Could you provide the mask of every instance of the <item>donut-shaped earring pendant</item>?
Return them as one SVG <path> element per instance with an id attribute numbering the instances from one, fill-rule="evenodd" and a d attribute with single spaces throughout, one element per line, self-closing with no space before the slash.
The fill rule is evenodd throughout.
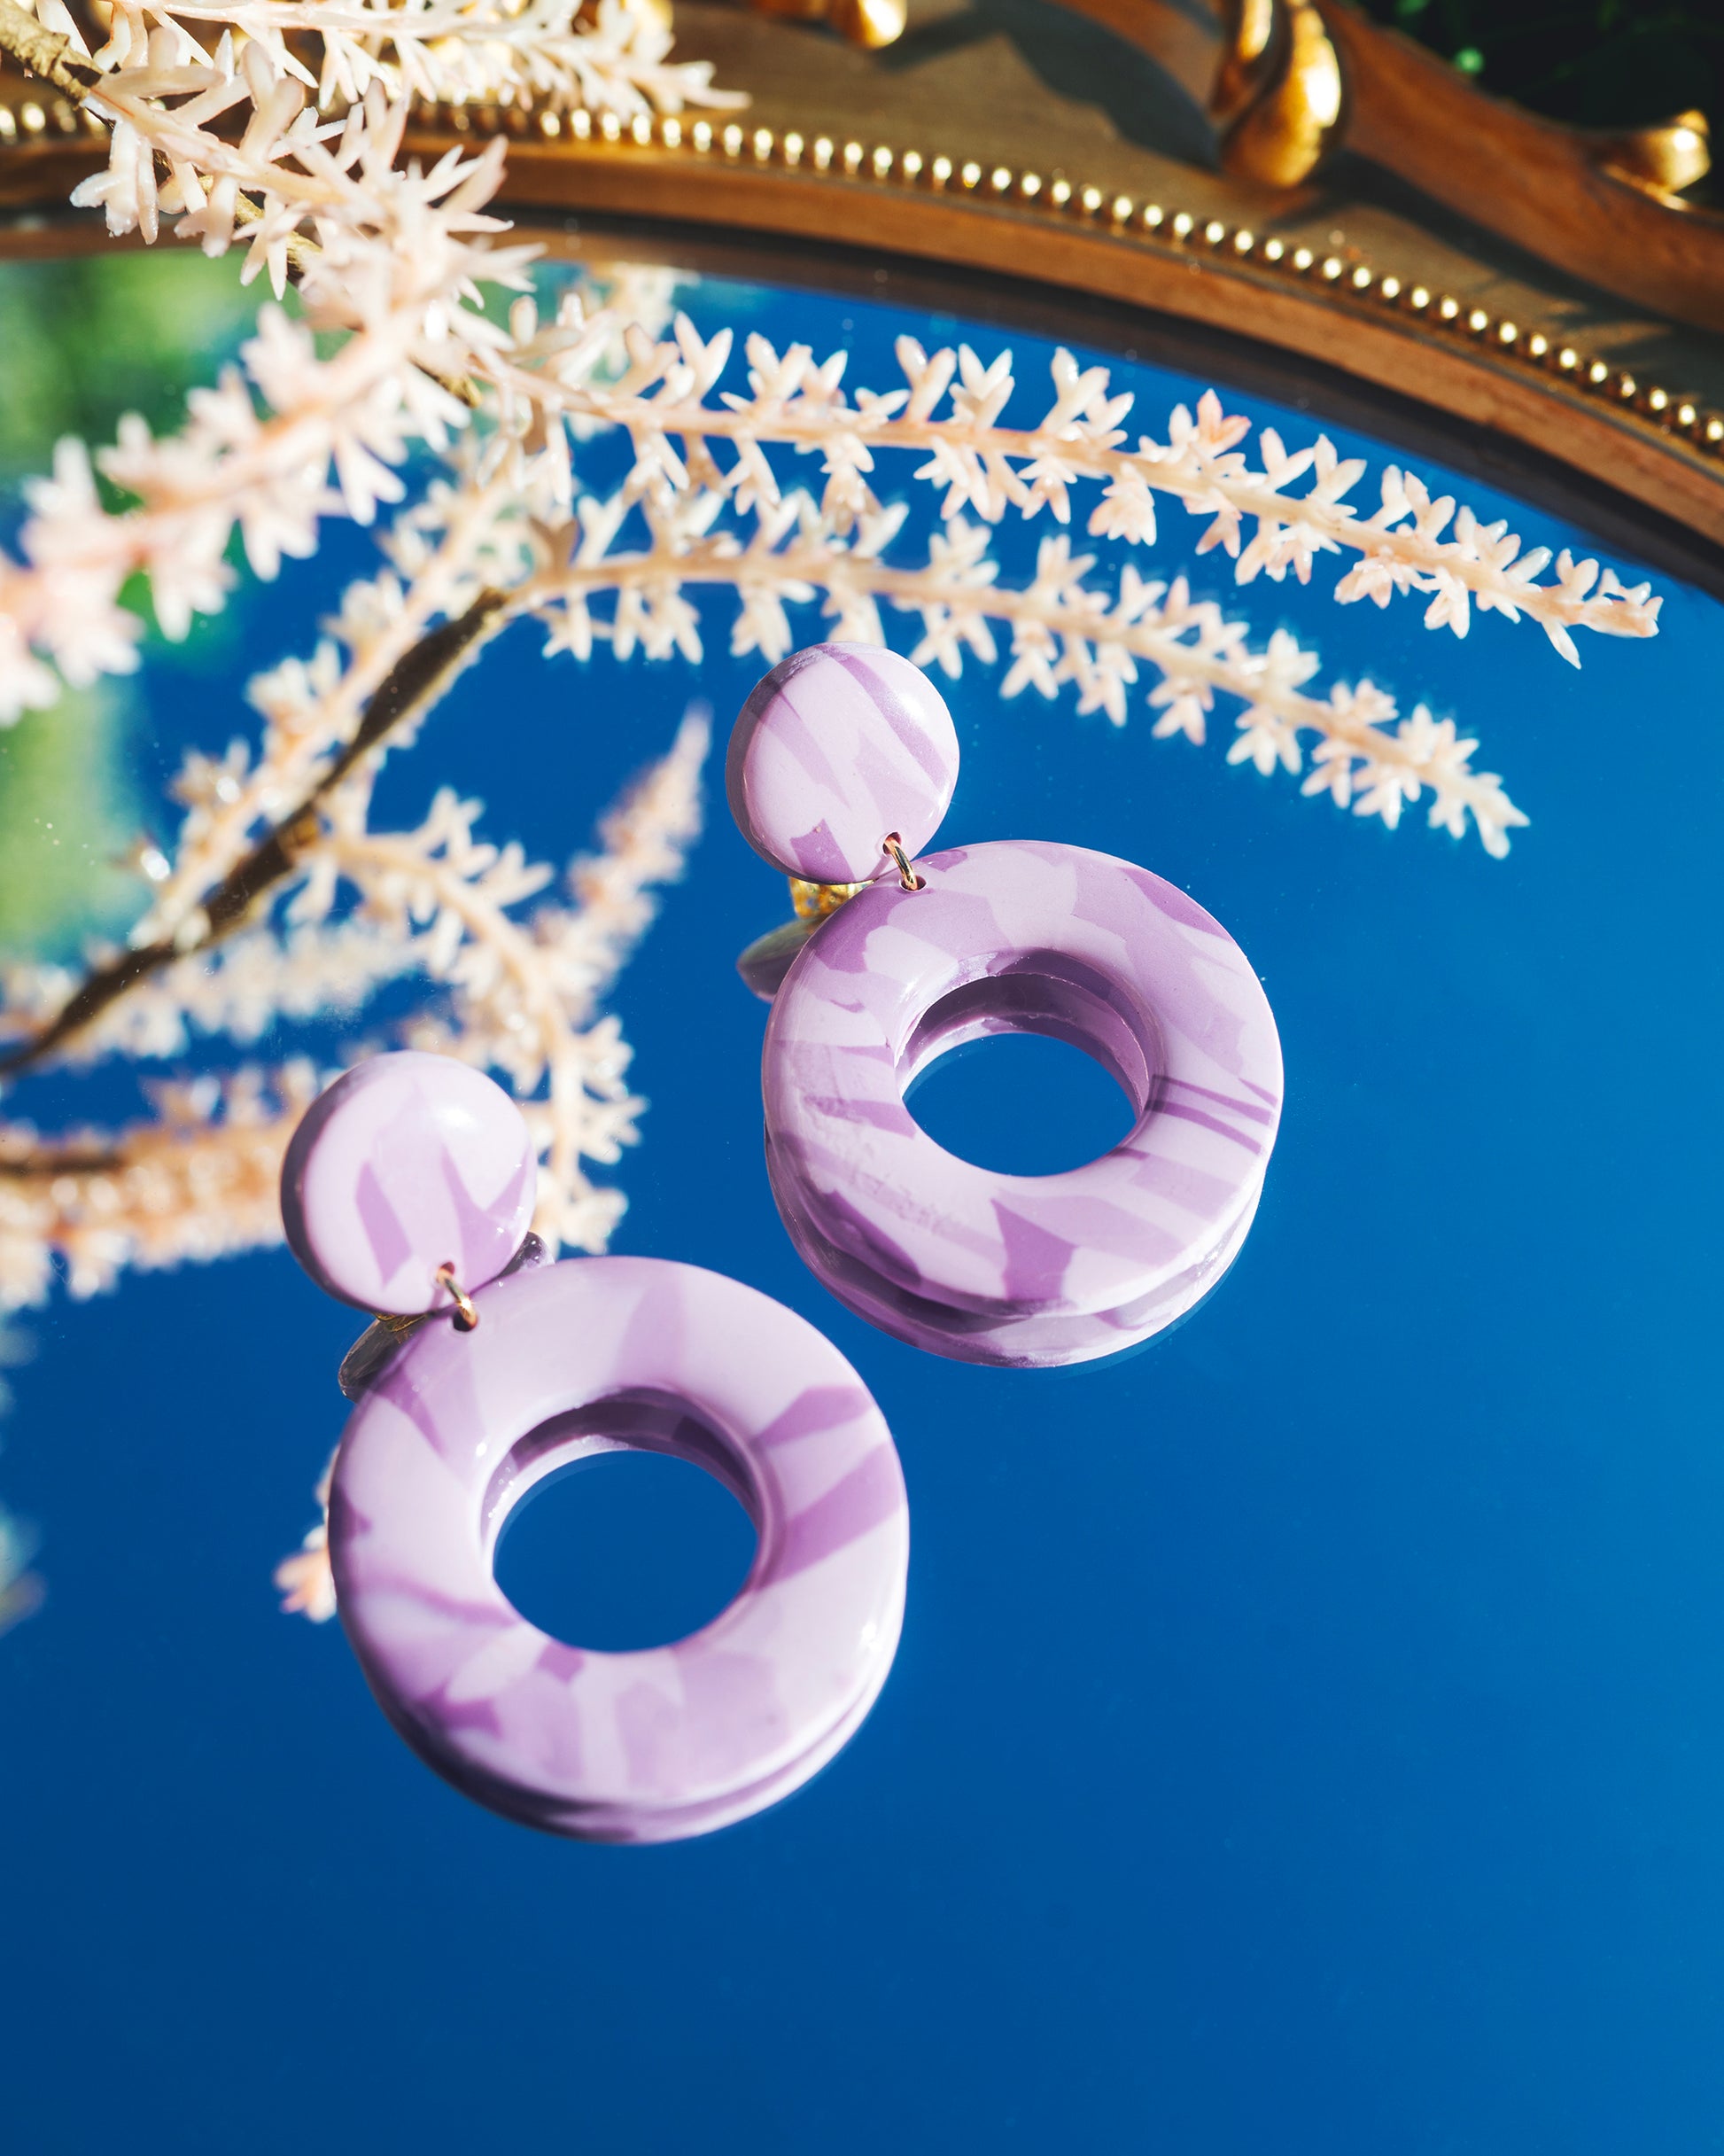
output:
<path id="1" fill-rule="evenodd" d="M 1276 1029 L 1260 984 L 1234 941 L 1186 895 L 1140 868 L 1080 847 L 1005 841 L 922 858 L 920 891 L 881 882 L 854 897 L 820 928 L 793 966 L 772 1008 L 763 1066 L 769 1175 L 781 1214 L 801 1255 L 827 1286 L 860 1315 L 910 1343 L 957 1358 L 1024 1366 L 1067 1364 L 1114 1352 L 1161 1329 L 1188 1311 L 1231 1264 L 1254 1216 L 1278 1117 L 1283 1078 Z M 917 1124 L 904 1098 L 917 1075 L 946 1047 L 1009 1030 L 1052 1035 L 1086 1050 L 1116 1078 L 1138 1114 L 1130 1133 L 1101 1157 L 1062 1173 L 1025 1178 L 977 1168 L 944 1150 Z"/>
<path id="2" fill-rule="evenodd" d="M 1284 1082 L 1278 1038 L 1266 995 L 1239 945 L 1185 893 L 1139 867 L 1082 847 L 1017 840 L 951 850 L 878 876 L 815 929 L 777 989 L 762 1055 L 767 1168 L 782 1218 L 804 1261 L 843 1303 L 890 1335 L 945 1357 L 1012 1366 L 1052 1366 L 1106 1356 L 1144 1340 L 1182 1317 L 1215 1284 L 1237 1254 L 1254 1216 L 1278 1123 Z M 1062 1173 L 1027 1178 L 980 1169 L 949 1154 L 920 1128 L 905 1101 L 913 1079 L 944 1049 L 994 1031 L 1046 1033 L 1086 1050 L 1116 1078 L 1137 1113 L 1129 1136 L 1098 1159 Z"/>
<path id="3" fill-rule="evenodd" d="M 499 1282 L 474 1296 L 480 1323 L 469 1336 L 441 1324 L 416 1337 L 353 1413 L 332 1478 L 329 1544 L 339 1617 L 377 1699 L 402 1738 L 446 1779 L 489 1807 L 531 1825 L 584 1840 L 643 1843 L 694 1836 L 760 1810 L 800 1786 L 843 1746 L 866 1716 L 890 1670 L 903 1616 L 909 1518 L 902 1474 L 883 1417 L 854 1371 L 811 1325 L 753 1289 L 702 1269 L 649 1258 L 571 1259 Z M 748 1511 L 759 1537 L 755 1562 L 736 1599 L 705 1628 L 668 1646 L 625 1654 L 592 1652 L 553 1639 L 515 1611 L 495 1583 L 491 1559 L 503 1519 L 536 1481 L 583 1457 L 629 1446 L 691 1460 L 722 1480 Z"/>
<path id="4" fill-rule="evenodd" d="M 648 1843 L 696 1835 L 760 1810 L 800 1786 L 840 1749 L 867 1713 L 891 1666 L 903 1619 L 909 1517 L 901 1469 L 884 1419 L 854 1370 L 811 1325 L 757 1291 L 706 1270 L 649 1258 L 584 1258 L 514 1272 L 486 1283 L 453 1278 L 436 1245 L 420 1245 L 413 1260 L 445 1300 L 392 1355 L 348 1421 L 332 1471 L 328 1540 L 340 1621 L 380 1705 L 402 1738 L 443 1778 L 483 1805 L 534 1827 L 582 1840 Z M 623 1447 L 662 1452 L 698 1464 L 730 1488 L 755 1523 L 757 1553 L 742 1592 L 713 1622 L 672 1646 L 631 1653 L 591 1652 L 552 1638 L 517 1613 L 495 1583 L 492 1557 L 508 1513 L 540 1480 L 578 1459 Z M 343 1242 L 365 1170 L 388 1143 L 392 1094 L 415 1144 L 425 1144 L 423 1056 L 360 1065 L 290 1164 L 300 1210 L 295 1237 L 339 1273 L 365 1262 Z M 438 1126 L 419 1165 L 427 1181 L 473 1187 L 475 1145 L 488 1163 L 495 1153 L 457 1121 Z M 355 1142 L 354 1101 L 363 1101 L 371 1153 Z M 515 1203 L 506 1180 L 495 1207 Z"/>

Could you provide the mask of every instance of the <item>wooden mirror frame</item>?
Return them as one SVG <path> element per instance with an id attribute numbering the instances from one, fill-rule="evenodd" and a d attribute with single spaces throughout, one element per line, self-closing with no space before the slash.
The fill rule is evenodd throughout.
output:
<path id="1" fill-rule="evenodd" d="M 678 57 L 711 58 L 719 83 L 751 93 L 747 112 L 634 120 L 491 108 L 420 108 L 410 145 L 423 154 L 500 132 L 513 138 L 502 209 L 557 252 L 645 250 L 660 259 L 866 290 L 885 278 L 898 295 L 1190 364 L 1199 354 L 1218 376 L 1288 401 L 1309 402 L 1539 498 L 1660 565 L 1724 590 L 1724 347 L 1718 338 L 1621 303 L 1454 216 L 1359 159 L 1344 157 L 1315 181 L 1276 191 L 1218 169 L 1215 133 L 1181 85 L 1179 52 L 1157 64 L 1147 32 L 1127 47 L 1107 31 L 1035 0 L 985 0 L 969 14 L 912 14 L 907 37 L 883 53 L 858 50 L 821 31 L 688 0 L 677 7 Z M 99 124 L 20 77 L 0 75 L 0 254 L 58 253 L 99 244 L 99 226 L 64 207 L 72 187 L 101 160 Z"/>

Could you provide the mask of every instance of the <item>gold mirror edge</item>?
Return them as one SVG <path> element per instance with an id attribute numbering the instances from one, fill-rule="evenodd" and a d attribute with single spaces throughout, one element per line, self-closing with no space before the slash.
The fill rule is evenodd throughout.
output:
<path id="1" fill-rule="evenodd" d="M 765 128 L 660 122 L 581 144 L 521 144 L 512 155 L 506 206 L 518 218 L 601 213 L 826 245 L 840 231 L 846 248 L 980 271 L 1181 319 L 1323 363 L 1368 384 L 1393 381 L 1401 394 L 1596 476 L 1715 543 L 1724 543 L 1724 413 L 1592 354 L 1561 331 L 1466 306 L 1383 264 L 1266 239 L 1249 224 L 1198 216 L 1172 203 L 1135 201 L 1075 181 L 932 152 L 852 140 L 831 143 L 824 171 L 812 160 L 820 142 L 782 138 Z M 428 131 L 424 150 L 446 146 L 450 136 Z"/>
<path id="2" fill-rule="evenodd" d="M 1044 175 L 931 150 L 687 117 L 648 120 L 438 107 L 422 112 L 408 146 L 423 156 L 502 132 L 515 139 L 500 211 L 528 225 L 594 215 L 826 246 L 841 232 L 843 248 L 977 272 L 1216 330 L 1374 385 L 1392 382 L 1399 396 L 1569 466 L 1717 545 L 1724 545 L 1724 412 L 1590 352 L 1557 325 L 1509 319 L 1426 286 L 1393 264 L 1285 243 L 1246 223 L 1199 215 L 1172 202 L 1139 201 L 1056 173 Z M 0 254 L 50 253 L 78 245 L 88 222 L 64 212 L 66 193 L 97 161 L 91 144 L 51 138 L 45 125 L 33 140 L 0 144 Z"/>

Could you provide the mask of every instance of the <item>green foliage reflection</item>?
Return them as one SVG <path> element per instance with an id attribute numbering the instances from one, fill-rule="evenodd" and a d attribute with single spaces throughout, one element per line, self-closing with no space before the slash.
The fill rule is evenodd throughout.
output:
<path id="1" fill-rule="evenodd" d="M 192 250 L 164 246 L 153 254 L 112 252 L 80 259 L 0 264 L 0 476 L 10 478 L 43 470 L 50 443 L 70 432 L 97 444 L 110 440 L 122 414 L 136 410 L 157 430 L 179 424 L 187 391 L 211 377 L 255 319 L 259 292 L 241 289 L 237 256 L 212 261 Z"/>

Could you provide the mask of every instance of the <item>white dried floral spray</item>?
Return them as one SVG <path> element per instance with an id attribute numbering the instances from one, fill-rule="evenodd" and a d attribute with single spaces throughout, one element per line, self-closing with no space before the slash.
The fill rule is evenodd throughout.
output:
<path id="1" fill-rule="evenodd" d="M 60 0 L 34 0 L 54 78 L 111 130 L 107 166 L 76 191 L 120 235 L 174 230 L 214 255 L 237 245 L 274 290 L 236 367 L 192 397 L 184 426 L 161 440 L 134 418 L 97 456 L 69 440 L 29 486 L 18 556 L 0 555 L 0 725 L 137 659 L 143 625 L 124 588 L 139 572 L 170 638 L 227 602 L 234 534 L 260 577 L 315 550 L 325 521 L 393 514 L 384 572 L 353 585 L 324 642 L 253 683 L 260 739 L 188 761 L 177 786 L 186 815 L 126 953 L 97 953 L 89 973 L 14 966 L 4 979 L 0 1035 L 52 1062 L 180 1054 L 194 1033 L 254 1041 L 278 1019 L 359 1010 L 383 981 L 423 972 L 442 997 L 407 1036 L 497 1070 L 523 1094 L 546 1161 L 542 1228 L 577 1248 L 600 1248 L 621 1202 L 579 1165 L 612 1160 L 634 1128 L 620 1033 L 594 1007 L 695 830 L 705 721 L 695 716 L 575 876 L 571 899 L 523 915 L 551 873 L 477 837 L 474 805 L 440 792 L 417 829 L 380 833 L 369 821 L 375 768 L 491 633 L 524 613 L 546 624 L 551 650 L 699 658 L 701 588 L 735 595 L 732 650 L 773 660 L 791 646 L 788 608 L 818 599 L 836 636 L 880 640 L 885 609 L 918 623 L 914 658 L 949 673 L 1006 655 L 1003 695 L 1075 686 L 1080 706 L 1121 722 L 1141 695 L 1158 734 L 1202 741 L 1218 697 L 1236 706 L 1230 760 L 1303 774 L 1304 788 L 1394 827 L 1408 805 L 1500 855 L 1523 817 L 1456 727 L 1363 680 L 1315 690 L 1318 658 L 1283 630 L 1254 649 L 1244 624 L 1139 565 L 1166 503 L 1199 517 L 1241 586 L 1338 564 L 1337 601 L 1422 599 L 1426 625 L 1465 636 L 1475 610 L 1534 622 L 1573 664 L 1577 634 L 1654 634 L 1659 601 L 1592 562 L 1533 548 L 1392 465 L 1368 513 L 1349 500 L 1365 471 L 1323 437 L 1293 449 L 1205 396 L 1133 441 L 1107 371 L 1058 352 L 1042 417 L 1015 425 L 1012 354 L 897 343 L 897 381 L 846 391 L 846 357 L 749 337 L 736 370 L 730 331 L 703 339 L 650 274 L 615 278 L 609 307 L 575 289 L 544 322 L 528 294 L 532 255 L 492 214 L 505 144 L 420 165 L 401 155 L 413 97 L 636 113 L 745 101 L 676 59 L 655 0 L 234 0 L 159 8 L 116 0 L 93 57 Z M 317 1074 L 296 1062 L 158 1089 L 154 1118 L 118 1132 L 0 1128 L 0 1309 L 41 1299 L 58 1260 L 77 1294 L 105 1287 L 124 1265 L 170 1265 L 274 1238 L 280 1153 Z M 357 753 L 380 692 L 454 636 L 390 741 Z M 597 434 L 626 435 L 633 457 L 622 487 L 600 499 L 579 479 L 581 447 Z M 1047 514 L 1030 581 L 1001 582 L 992 529 Z M 328 1615 L 327 1564 L 315 1534 L 282 1582 L 293 1607 Z M 264 907 L 234 933 L 214 918 L 273 844 L 281 854 Z M 892 557 L 907 508 L 899 480 L 941 495 L 926 559 Z M 415 450 L 441 460 L 443 475 L 409 506 L 402 467 Z M 505 325 L 481 307 L 485 285 L 518 294 Z M 794 458 L 820 471 L 818 494 L 785 483 Z M 114 511 L 97 494 L 97 470 L 133 499 Z"/>
<path id="2" fill-rule="evenodd" d="M 614 1164 L 634 1137 L 641 1102 L 625 1084 L 629 1053 L 616 1020 L 597 1007 L 654 914 L 653 886 L 676 877 L 698 829 L 709 722 L 698 709 L 685 717 L 674 744 L 603 821 L 600 852 L 576 857 L 568 872 L 569 898 L 522 909 L 555 881 L 555 871 L 476 836 L 477 805 L 441 792 L 420 828 L 399 834 L 366 829 L 361 789 L 350 790 L 301 853 L 276 913 L 221 947 L 214 964 L 197 957 L 164 969 L 78 1038 L 63 1060 L 179 1053 L 192 1031 L 252 1040 L 278 1019 L 358 1011 L 379 982 L 408 974 L 426 977 L 445 992 L 400 1029 L 405 1043 L 461 1057 L 506 1078 L 520 1098 L 543 1159 L 537 1229 L 555 1244 L 601 1249 L 623 1205 L 622 1193 L 591 1182 L 582 1164 Z M 278 1189 L 283 1153 L 299 1116 L 329 1075 L 301 1061 L 151 1088 L 152 1117 L 118 1131 L 80 1129 L 46 1140 L 30 1126 L 0 1121 L 0 1311 L 45 1301 L 58 1267 L 76 1298 L 105 1290 L 123 1269 L 158 1269 L 280 1241 Z M 59 969 L 14 964 L 5 973 L 0 1036 L 27 1039 L 63 1003 L 67 977 Z M 357 894 L 358 908 L 331 925 L 328 911 L 341 893 Z"/>

